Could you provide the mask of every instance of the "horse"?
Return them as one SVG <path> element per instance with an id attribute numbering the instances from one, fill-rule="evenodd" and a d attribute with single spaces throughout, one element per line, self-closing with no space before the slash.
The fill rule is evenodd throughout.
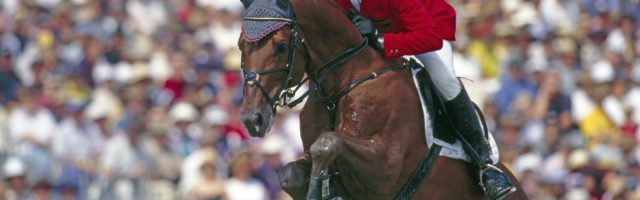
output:
<path id="1" fill-rule="evenodd" d="M 425 155 L 429 152 L 429 147 L 425 141 L 425 125 L 419 96 L 410 71 L 403 60 L 387 60 L 381 52 L 369 47 L 345 13 L 334 0 L 241 0 L 247 9 L 257 3 L 268 8 L 274 8 L 277 15 L 258 16 L 246 14 L 242 32 L 238 41 L 241 57 L 244 80 L 241 119 L 251 136 L 262 137 L 270 130 L 277 106 L 290 107 L 308 97 L 300 114 L 301 134 L 304 152 L 301 158 L 285 165 L 279 174 L 282 188 L 295 199 L 319 199 L 316 193 L 320 192 L 325 200 L 327 191 L 343 199 L 487 199 L 478 183 L 478 174 L 471 169 L 471 164 L 465 161 L 439 157 L 424 180 L 418 183 L 412 196 L 397 198 Z M 269 31 L 249 34 L 245 31 L 259 25 L 252 22 L 268 22 Z M 516 191 L 506 199 L 528 199 L 519 185 Z M 310 89 L 297 99 L 291 98 L 302 84 L 308 84 Z M 497 164 L 499 168 L 506 172 L 513 182 L 518 182 L 503 164 Z"/>

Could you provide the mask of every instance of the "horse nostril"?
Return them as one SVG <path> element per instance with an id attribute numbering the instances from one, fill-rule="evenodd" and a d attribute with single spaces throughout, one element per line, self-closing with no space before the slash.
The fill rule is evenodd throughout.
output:
<path id="1" fill-rule="evenodd" d="M 253 122 L 255 130 L 260 131 L 258 130 L 262 130 L 264 123 L 264 119 L 261 114 L 256 113 L 255 115 L 254 113 L 254 124 Z"/>

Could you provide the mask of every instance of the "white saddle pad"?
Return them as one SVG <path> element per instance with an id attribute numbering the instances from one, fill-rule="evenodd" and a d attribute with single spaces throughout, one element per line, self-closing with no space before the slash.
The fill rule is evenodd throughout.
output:
<path id="1" fill-rule="evenodd" d="M 461 160 L 470 161 L 470 157 L 464 150 L 460 141 L 456 139 L 455 143 L 451 144 L 434 137 L 432 125 L 427 107 L 421 91 L 419 87 L 416 75 L 419 71 L 425 69 L 419 68 L 417 69 L 412 69 L 413 78 L 420 97 L 422 108 L 424 114 L 424 118 L 426 139 L 427 144 L 430 146 L 434 143 L 441 145 L 442 149 L 440 155 L 449 158 Z M 493 137 L 491 132 L 489 132 L 489 140 L 491 148 L 491 158 L 495 165 L 499 160 L 499 154 L 497 145 Z"/>

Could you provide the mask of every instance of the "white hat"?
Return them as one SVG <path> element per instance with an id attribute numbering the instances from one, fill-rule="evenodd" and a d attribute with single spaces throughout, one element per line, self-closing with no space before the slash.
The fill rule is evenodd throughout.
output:
<path id="1" fill-rule="evenodd" d="M 570 153 L 567 162 L 567 167 L 570 169 L 574 169 L 586 166 L 589 164 L 590 160 L 590 156 L 588 151 L 583 149 L 576 149 Z"/>
<path id="2" fill-rule="evenodd" d="M 538 20 L 538 14 L 534 6 L 530 3 L 522 3 L 520 7 L 516 10 L 511 19 L 511 24 L 515 27 L 520 28 L 524 26 L 529 25 L 533 23 Z"/>
<path id="3" fill-rule="evenodd" d="M 241 67 L 242 60 L 241 59 L 241 52 L 238 50 L 230 50 L 229 52 L 228 50 L 223 59 L 223 64 L 225 69 L 228 70 L 232 71 L 239 70 Z"/>
<path id="4" fill-rule="evenodd" d="M 564 199 L 569 200 L 580 200 L 589 199 L 590 196 L 588 192 L 585 190 L 581 188 L 572 188 L 566 194 Z"/>
<path id="5" fill-rule="evenodd" d="M 131 78 L 133 73 L 133 69 L 132 65 L 128 63 L 123 61 L 124 62 L 119 62 L 119 63 L 115 65 L 114 74 L 114 76 L 115 80 L 122 84 L 124 84 L 128 82 Z"/>
<path id="6" fill-rule="evenodd" d="M 548 66 L 549 65 L 547 61 L 541 58 L 537 57 L 536 58 L 532 58 L 528 60 L 525 64 L 525 70 L 527 73 L 531 73 L 544 71 L 547 70 Z"/>
<path id="7" fill-rule="evenodd" d="M 611 31 L 608 35 L 605 41 L 606 48 L 616 53 L 621 54 L 627 49 L 626 40 L 623 33 L 620 29 L 616 29 L 616 30 Z"/>
<path id="8" fill-rule="evenodd" d="M 92 102 L 87 108 L 85 111 L 85 115 L 87 119 L 91 120 L 95 120 L 107 117 L 109 113 L 108 107 L 103 105 L 99 105 L 95 103 Z"/>
<path id="9" fill-rule="evenodd" d="M 131 67 L 131 74 L 128 80 L 127 79 L 128 83 L 134 83 L 147 78 L 149 77 L 148 67 L 146 63 L 140 62 L 135 62 Z"/>
<path id="10" fill-rule="evenodd" d="M 3 167 L 3 172 L 5 177 L 7 178 L 25 175 L 26 171 L 26 169 L 24 163 L 19 159 L 15 157 L 10 157 L 5 163 Z"/>
<path id="11" fill-rule="evenodd" d="M 211 125 L 222 125 L 226 123 L 228 118 L 228 113 L 223 109 L 225 108 L 216 105 L 212 105 L 212 106 L 207 107 L 204 112 L 203 120 L 206 124 Z"/>
<path id="12" fill-rule="evenodd" d="M 103 60 L 96 65 L 93 71 L 93 77 L 95 81 L 95 82 L 100 83 L 105 82 L 103 81 L 113 80 L 115 75 L 115 71 L 113 67 L 109 65 L 106 61 Z"/>
<path id="13" fill-rule="evenodd" d="M 281 137 L 274 135 L 269 135 L 269 136 L 265 138 L 262 142 L 260 149 L 260 153 L 264 154 L 265 155 L 270 155 L 279 154 L 282 150 L 284 148 L 285 142 Z"/>
<path id="14" fill-rule="evenodd" d="M 529 170 L 535 170 L 539 169 L 542 164 L 542 157 L 534 153 L 528 153 L 518 157 L 514 162 L 513 164 L 513 168 L 516 175 L 517 176 L 521 176 L 525 172 Z"/>
<path id="15" fill-rule="evenodd" d="M 522 6 L 523 2 L 520 0 L 503 0 L 500 5 L 503 11 L 504 11 L 507 13 L 513 12 L 517 10 L 518 8 Z"/>
<path id="16" fill-rule="evenodd" d="M 194 121 L 198 116 L 198 112 L 193 104 L 186 102 L 177 102 L 172 108 L 169 113 L 174 122 L 183 121 Z"/>
<path id="17" fill-rule="evenodd" d="M 613 80 L 615 75 L 613 67 L 608 61 L 604 60 L 600 60 L 594 64 L 593 65 L 590 70 L 590 77 L 593 82 L 597 84 L 602 83 L 608 82 Z"/>

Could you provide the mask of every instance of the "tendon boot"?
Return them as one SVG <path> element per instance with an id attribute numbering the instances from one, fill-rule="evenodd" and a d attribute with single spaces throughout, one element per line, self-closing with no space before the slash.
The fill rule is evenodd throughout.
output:
<path id="1" fill-rule="evenodd" d="M 487 196 L 491 199 L 502 199 L 516 191 L 516 188 L 500 169 L 492 165 L 491 152 L 490 145 L 485 135 L 478 116 L 481 113 L 477 113 L 473 104 L 464 87 L 459 94 L 452 100 L 444 102 L 445 109 L 455 131 L 459 132 L 465 151 L 469 154 L 479 171 L 479 183 Z"/>

